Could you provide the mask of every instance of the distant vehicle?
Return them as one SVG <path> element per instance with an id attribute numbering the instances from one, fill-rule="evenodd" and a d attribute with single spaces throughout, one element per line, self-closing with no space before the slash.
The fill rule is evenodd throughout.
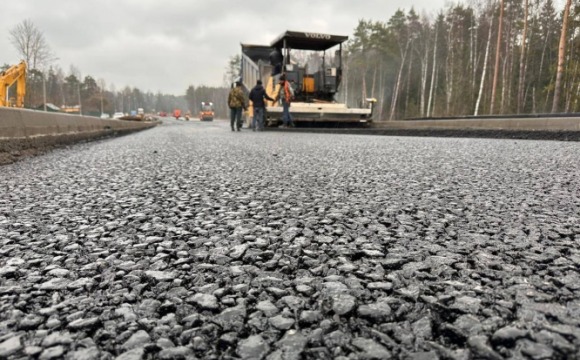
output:
<path id="1" fill-rule="evenodd" d="M 201 105 L 201 110 L 199 114 L 200 121 L 213 121 L 214 117 L 214 113 L 213 104 L 212 102 L 202 102 Z"/>
<path id="2" fill-rule="evenodd" d="M 144 110 L 143 108 L 139 108 L 136 110 L 131 110 L 129 115 L 127 116 L 126 114 L 122 119 L 121 117 L 122 120 L 141 121 L 145 120 L 145 115 Z"/>
<path id="3" fill-rule="evenodd" d="M 185 115 L 185 120 L 188 121 L 190 120 L 191 114 L 188 110 Z"/>
<path id="4" fill-rule="evenodd" d="M 181 116 L 181 110 L 179 109 L 175 109 L 173 113 L 173 116 L 177 119 L 179 119 Z"/>
<path id="5" fill-rule="evenodd" d="M 162 117 L 166 117 L 167 115 L 167 113 L 165 112 L 160 112 L 159 111 L 158 116 Z"/>
<path id="6" fill-rule="evenodd" d="M 108 119 L 110 118 L 109 114 L 105 113 L 102 113 L 100 116 L 101 119 Z"/>
<path id="7" fill-rule="evenodd" d="M 124 116 L 126 115 L 122 112 L 115 112 L 113 115 L 113 119 L 119 119 Z"/>

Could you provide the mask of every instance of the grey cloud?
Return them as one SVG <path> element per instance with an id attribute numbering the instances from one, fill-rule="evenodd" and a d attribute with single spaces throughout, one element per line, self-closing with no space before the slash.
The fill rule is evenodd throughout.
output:
<path id="1" fill-rule="evenodd" d="M 0 64 L 18 62 L 18 56 L 8 40 L 8 30 L 23 20 L 29 18 L 43 31 L 48 42 L 58 58 L 57 62 L 66 72 L 73 63 L 82 73 L 105 79 L 108 84 L 114 83 L 118 90 L 128 84 L 146 90 L 178 94 L 183 94 L 188 85 L 222 85 L 224 69 L 230 57 L 240 52 L 240 43 L 267 44 L 285 30 L 299 30 L 351 35 L 360 18 L 387 21 L 397 8 L 409 9 L 412 5 L 417 11 L 434 12 L 444 7 L 447 0 L 416 0 L 412 2 L 401 0 L 329 0 L 321 1 L 296 0 L 285 8 L 279 3 L 263 0 L 220 0 L 208 1 L 164 0 L 111 0 L 95 1 L 59 0 L 22 0 L 4 3 L 0 17 Z"/>

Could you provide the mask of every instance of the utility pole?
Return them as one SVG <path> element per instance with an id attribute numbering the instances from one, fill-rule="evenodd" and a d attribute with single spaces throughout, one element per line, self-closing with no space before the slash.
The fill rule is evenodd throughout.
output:
<path id="1" fill-rule="evenodd" d="M 82 115 L 81 98 L 80 85 L 80 80 L 77 87 L 78 102 L 79 110 L 79 115 L 83 116 Z"/>
<path id="2" fill-rule="evenodd" d="M 104 79 L 102 78 L 101 77 L 98 81 L 98 85 L 100 89 L 101 99 L 101 116 L 103 116 L 104 112 L 104 102 L 105 88 L 106 84 Z"/>
<path id="3" fill-rule="evenodd" d="M 42 72 L 43 88 L 43 105 L 44 111 L 45 113 L 47 111 L 47 107 L 46 102 L 47 102 L 46 95 L 46 76 L 44 72 Z"/>

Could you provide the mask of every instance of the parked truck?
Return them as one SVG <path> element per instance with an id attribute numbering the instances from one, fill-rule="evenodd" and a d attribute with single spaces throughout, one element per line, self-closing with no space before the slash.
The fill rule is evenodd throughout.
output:
<path id="1" fill-rule="evenodd" d="M 336 100 L 336 96 L 339 91 L 343 73 L 342 64 L 342 44 L 349 38 L 346 36 L 290 31 L 286 31 L 277 38 L 269 45 L 262 45 L 242 44 L 241 75 L 243 86 L 247 92 L 255 85 L 258 79 L 262 80 L 269 96 L 275 98 L 279 91 L 279 79 L 282 73 L 295 89 L 295 97 L 290 109 L 293 119 L 295 123 L 305 122 L 312 123 L 329 122 L 368 123 L 372 121 L 375 99 L 370 98 L 362 99 L 360 107 L 352 108 Z M 321 62 L 318 67 L 298 62 L 298 57 L 292 59 L 292 52 L 297 50 L 322 53 Z M 282 113 L 282 106 L 278 103 L 268 101 L 266 119 L 268 126 L 280 124 Z M 253 112 L 250 106 L 247 120 L 251 118 Z"/>

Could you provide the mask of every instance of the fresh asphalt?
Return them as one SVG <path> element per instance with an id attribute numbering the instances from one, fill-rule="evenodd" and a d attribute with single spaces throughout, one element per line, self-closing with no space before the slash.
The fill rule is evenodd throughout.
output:
<path id="1" fill-rule="evenodd" d="M 0 167 L 0 358 L 139 359 L 143 358 L 344 359 L 466 359 L 475 358 L 566 359 L 580 352 L 580 142 L 377 136 L 274 132 L 230 131 L 227 121 L 202 122 L 164 119 L 161 126 L 131 135 L 72 146 Z"/>

